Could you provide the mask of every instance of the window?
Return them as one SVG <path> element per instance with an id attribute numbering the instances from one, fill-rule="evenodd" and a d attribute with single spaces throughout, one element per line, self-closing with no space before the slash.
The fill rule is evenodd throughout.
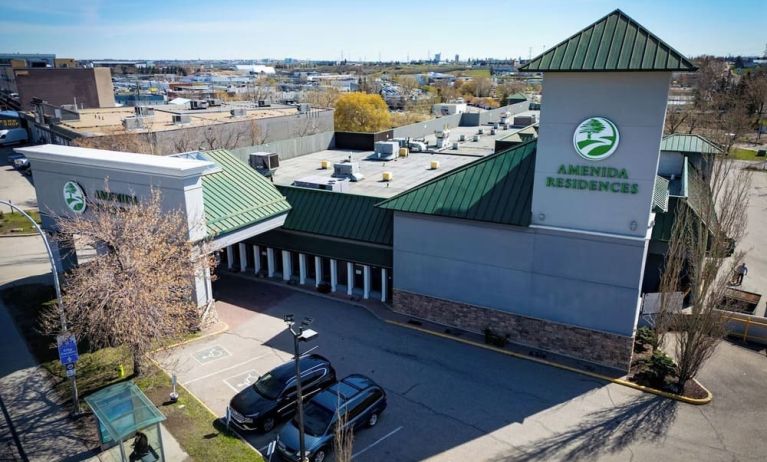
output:
<path id="1" fill-rule="evenodd" d="M 382 392 L 378 389 L 372 389 L 369 393 L 363 400 L 359 407 L 363 410 L 366 410 L 375 403 L 383 396 Z"/>
<path id="2" fill-rule="evenodd" d="M 310 387 L 314 385 L 325 375 L 326 371 L 325 369 L 321 369 L 306 375 L 302 377 L 302 386 Z"/>
<path id="3" fill-rule="evenodd" d="M 350 422 L 359 416 L 362 412 L 366 410 L 368 406 L 364 405 L 369 401 L 371 397 L 372 392 L 368 390 L 363 392 L 357 397 L 353 399 L 347 418 L 349 422 Z"/>

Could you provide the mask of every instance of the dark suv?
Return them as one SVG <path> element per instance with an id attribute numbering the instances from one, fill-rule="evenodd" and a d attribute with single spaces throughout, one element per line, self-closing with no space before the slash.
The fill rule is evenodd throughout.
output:
<path id="1" fill-rule="evenodd" d="M 368 377 L 354 373 L 316 395 L 313 400 L 304 406 L 305 455 L 313 462 L 323 462 L 333 446 L 336 423 L 340 415 L 345 419 L 345 428 L 355 429 L 365 426 L 371 427 L 376 425 L 381 414 L 385 410 L 387 403 L 385 391 Z M 297 419 L 287 423 L 280 432 L 277 442 L 277 449 L 282 458 L 291 461 L 299 461 L 299 433 Z"/>
<path id="2" fill-rule="evenodd" d="M 291 361 L 276 368 L 260 377 L 254 384 L 244 389 L 232 398 L 227 409 L 227 421 L 238 428 L 248 431 L 252 430 L 271 431 L 278 420 L 289 417 L 295 412 L 297 391 L 296 386 L 295 363 Z M 319 355 L 308 355 L 299 360 L 301 375 L 302 392 L 305 402 L 317 393 L 336 382 L 336 376 L 335 371 L 327 359 Z"/>

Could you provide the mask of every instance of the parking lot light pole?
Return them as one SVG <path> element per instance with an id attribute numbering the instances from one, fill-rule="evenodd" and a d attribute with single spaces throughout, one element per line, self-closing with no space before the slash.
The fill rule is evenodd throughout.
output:
<path id="1" fill-rule="evenodd" d="M 299 342 L 305 342 L 310 341 L 317 337 L 319 333 L 307 327 L 312 323 L 313 319 L 306 316 L 299 327 L 295 327 L 294 315 L 288 314 L 283 317 L 293 338 L 294 344 L 294 356 L 296 376 L 297 398 L 297 409 L 299 436 L 299 458 L 300 462 L 308 462 L 305 446 L 305 436 L 303 420 L 303 399 L 301 382 L 300 363 L 300 353 Z"/>

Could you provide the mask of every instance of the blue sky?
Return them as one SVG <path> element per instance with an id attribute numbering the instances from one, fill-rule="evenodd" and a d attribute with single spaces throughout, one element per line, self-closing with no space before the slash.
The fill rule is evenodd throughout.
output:
<path id="1" fill-rule="evenodd" d="M 527 57 L 531 50 L 536 55 L 618 7 L 684 54 L 749 55 L 762 53 L 767 43 L 767 0 L 644 0 L 622 1 L 598 0 L 539 0 L 535 2 L 461 0 L 375 0 L 283 0 L 275 1 L 245 0 L 220 0 L 199 2 L 188 0 L 0 0 L 0 52 L 55 52 L 59 57 L 138 59 L 176 58 L 180 59 L 213 58 L 236 59 L 278 58 L 339 59 L 342 55 L 348 59 L 384 60 L 425 58 L 428 53 L 442 52 L 443 57 Z"/>

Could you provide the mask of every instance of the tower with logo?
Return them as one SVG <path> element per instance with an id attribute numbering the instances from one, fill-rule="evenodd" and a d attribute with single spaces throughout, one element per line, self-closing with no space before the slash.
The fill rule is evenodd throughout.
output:
<path id="1" fill-rule="evenodd" d="M 544 72 L 543 95 L 532 208 L 533 226 L 640 239 L 646 239 L 652 227 L 651 210 L 671 72 L 696 70 L 694 66 L 678 52 L 618 9 L 537 57 L 523 67 L 523 71 Z"/>

